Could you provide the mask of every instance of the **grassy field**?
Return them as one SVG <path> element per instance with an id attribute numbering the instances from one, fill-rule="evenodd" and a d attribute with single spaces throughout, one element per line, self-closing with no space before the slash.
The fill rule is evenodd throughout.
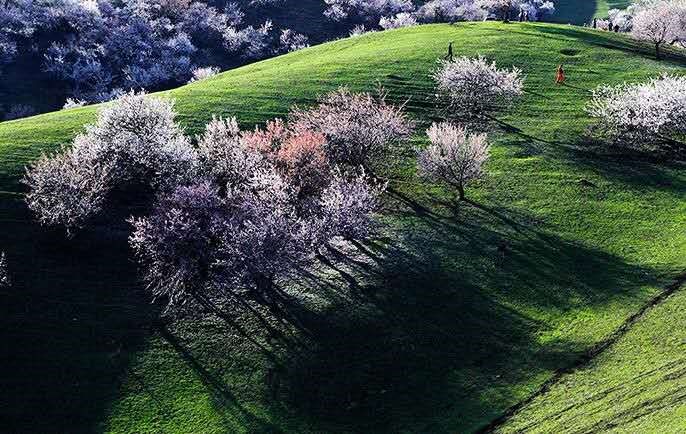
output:
<path id="1" fill-rule="evenodd" d="M 649 48 L 618 35 L 561 25 L 539 24 L 462 23 L 416 27 L 334 42 L 241 68 L 164 94 L 174 99 L 186 131 L 195 135 L 213 115 L 235 115 L 245 127 L 285 114 L 291 104 L 309 105 L 317 95 L 342 85 L 372 91 L 380 81 L 396 101 L 403 101 L 423 128 L 432 120 L 430 71 L 452 40 L 458 54 L 482 54 L 504 65 L 517 65 L 527 74 L 526 93 L 492 135 L 494 147 L 486 179 L 468 191 L 472 201 L 455 210 L 445 205 L 449 193 L 415 179 L 411 149 L 400 150 L 384 171 L 391 181 L 384 212 L 385 236 L 344 256 L 335 249 L 327 253 L 327 264 L 288 290 L 298 294 L 303 308 L 294 313 L 307 334 L 264 313 L 258 317 L 235 311 L 243 320 L 240 329 L 220 320 L 184 320 L 162 327 L 138 281 L 122 233 L 93 230 L 66 244 L 59 232 L 38 228 L 22 205 L 19 179 L 27 162 L 67 141 L 95 116 L 89 107 L 0 124 L 0 249 L 6 250 L 16 286 L 2 296 L 1 329 L 7 342 L 0 385 L 6 391 L 0 413 L 9 431 L 22 432 L 395 432 L 469 432 L 480 428 L 538 389 L 559 368 L 571 365 L 582 354 L 607 337 L 686 268 L 686 172 L 682 164 L 595 155 L 582 144 L 589 121 L 583 109 L 593 86 L 639 79 L 683 68 L 686 58 L 675 52 L 658 64 Z M 558 63 L 565 63 L 569 83 L 556 87 L 553 74 Z M 282 332 L 279 338 L 266 332 L 263 321 Z M 683 331 L 676 326 L 669 338 L 683 341 Z M 537 417 L 548 407 L 534 407 Z M 426 141 L 420 134 L 412 146 Z"/>
<path id="2" fill-rule="evenodd" d="M 586 367 L 566 376 L 548 392 L 527 406 L 498 431 L 502 433 L 570 433 L 593 432 L 633 433 L 682 433 L 686 425 L 686 361 L 684 354 L 686 343 L 682 331 L 686 326 L 686 294 L 682 291 L 650 311 L 617 343 Z"/>

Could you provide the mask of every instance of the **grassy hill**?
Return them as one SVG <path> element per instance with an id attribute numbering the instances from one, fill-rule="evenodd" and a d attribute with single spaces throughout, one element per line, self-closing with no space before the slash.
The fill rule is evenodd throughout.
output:
<path id="1" fill-rule="evenodd" d="M 14 105 L 27 105 L 33 107 L 35 113 L 43 113 L 61 108 L 64 104 L 69 92 L 68 86 L 62 81 L 50 78 L 49 74 L 43 71 L 42 63 L 43 59 L 42 55 L 23 56 L 17 63 L 3 67 L 0 82 L 0 120 Z M 272 21 L 275 29 L 292 29 L 307 36 L 312 45 L 346 36 L 353 24 L 346 22 L 334 22 L 323 15 L 326 6 L 322 0 L 285 0 L 269 5 L 253 4 L 252 0 L 238 0 L 237 3 L 245 13 L 245 23 L 259 27 L 267 18 Z M 556 0 L 556 13 L 549 19 L 554 22 L 582 25 L 588 23 L 595 17 L 606 17 L 608 9 L 626 7 L 632 0 Z M 209 3 L 222 9 L 230 1 L 210 1 Z M 416 1 L 417 6 L 425 1 Z"/>
<path id="2" fill-rule="evenodd" d="M 397 101 L 409 100 L 408 108 L 423 128 L 432 120 L 430 70 L 452 40 L 458 54 L 484 55 L 503 65 L 518 65 L 527 75 L 524 99 L 499 120 L 505 125 L 491 135 L 494 145 L 487 178 L 468 192 L 473 201 L 455 211 L 444 205 L 449 193 L 416 180 L 411 149 L 402 150 L 384 171 L 391 181 L 384 212 L 385 237 L 355 249 L 350 261 L 335 251 L 327 252 L 328 264 L 288 290 L 299 293 L 305 308 L 297 315 L 309 334 L 264 315 L 261 319 L 236 311 L 244 320 L 240 329 L 221 321 L 186 319 L 164 327 L 153 321 L 157 314 L 139 283 L 122 234 L 93 230 L 66 244 L 60 232 L 38 228 L 21 202 L 19 179 L 27 162 L 67 141 L 95 116 L 95 108 L 87 107 L 0 124 L 0 249 L 6 250 L 15 286 L 2 295 L 0 325 L 6 345 L 0 384 L 5 392 L 0 414 L 11 432 L 385 432 L 469 432 L 479 429 L 534 392 L 559 369 L 570 366 L 664 290 L 686 267 L 686 173 L 683 164 L 599 156 L 585 149 L 582 137 L 590 121 L 582 109 L 593 86 L 642 79 L 666 71 L 680 72 L 686 60 L 679 52 L 658 63 L 651 58 L 651 49 L 619 35 L 562 25 L 538 24 L 462 23 L 416 27 L 337 41 L 248 66 L 162 94 L 173 99 L 188 133 L 196 134 L 213 115 L 235 115 L 245 127 L 285 114 L 291 104 L 309 105 L 317 95 L 345 84 L 356 90 L 373 90 L 380 81 Z M 553 74 L 558 63 L 565 63 L 569 84 L 556 87 Z M 261 320 L 282 331 L 284 338 L 269 337 Z M 636 350 L 630 335 L 612 351 Z M 534 407 L 530 417 L 547 417 L 548 407 Z M 612 370 L 612 352 L 597 368 Z M 682 329 L 670 330 L 670 339 L 683 340 Z M 573 389 L 585 394 L 583 380 Z M 425 143 L 420 134 L 412 145 Z"/>

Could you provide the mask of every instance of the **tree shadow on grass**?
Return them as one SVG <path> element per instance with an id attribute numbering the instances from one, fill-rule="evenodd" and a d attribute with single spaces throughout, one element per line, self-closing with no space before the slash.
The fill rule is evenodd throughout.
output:
<path id="1" fill-rule="evenodd" d="M 0 218 L 3 228 L 0 238 L 0 250 L 6 251 L 13 286 L 2 292 L 0 328 L 3 340 L 1 386 L 3 393 L 0 417 L 5 432 L 92 432 L 101 421 L 108 405 L 116 393 L 121 374 L 126 371 L 131 355 L 138 351 L 149 332 L 152 319 L 157 314 L 137 282 L 137 274 L 131 263 L 125 237 L 106 237 L 84 234 L 68 242 L 61 233 L 44 230 L 37 226 L 21 201 L 4 197 L 0 201 Z"/>
<path id="2" fill-rule="evenodd" d="M 686 162 L 683 158 L 667 154 L 661 155 L 636 152 L 629 154 L 630 150 L 624 151 L 618 148 L 611 148 L 601 143 L 591 145 L 584 143 L 578 143 L 573 146 L 559 147 L 558 152 L 558 157 L 573 164 L 577 171 L 591 171 L 612 182 L 619 183 L 634 190 L 639 194 L 650 193 L 657 191 L 666 192 L 682 196 L 686 193 Z"/>
<path id="3" fill-rule="evenodd" d="M 642 285 L 654 284 L 650 271 L 626 263 L 619 258 L 565 240 L 536 228 L 535 220 L 517 211 L 496 209 L 474 203 L 463 203 L 457 216 L 440 218 L 425 213 L 399 231 L 402 235 L 391 245 L 372 244 L 370 248 L 383 250 L 384 262 L 380 269 L 381 277 L 369 274 L 344 257 L 338 257 L 338 266 L 359 279 L 357 286 L 361 289 L 360 308 L 346 317 L 340 315 L 341 307 L 335 304 L 323 312 L 307 312 L 302 319 L 313 333 L 312 350 L 293 357 L 281 380 L 280 389 L 287 391 L 283 397 L 290 405 L 315 418 L 355 432 L 449 432 L 474 430 L 513 403 L 517 397 L 492 393 L 530 381 L 536 375 L 570 364 L 587 348 L 588 342 L 562 338 L 542 342 L 536 337 L 551 325 L 545 320 L 577 308 L 585 309 L 635 297 Z"/>
<path id="4" fill-rule="evenodd" d="M 537 26 L 536 30 L 542 33 L 580 40 L 587 44 L 613 50 L 618 50 L 629 53 L 634 54 L 638 53 L 646 57 L 655 59 L 655 50 L 652 44 L 639 41 L 628 36 L 609 32 L 590 32 L 586 30 L 572 27 L 559 27 Z M 677 66 L 684 66 L 686 63 L 686 50 L 670 47 L 665 47 L 661 50 L 662 56 L 661 63 L 665 63 Z"/>
<path id="5" fill-rule="evenodd" d="M 249 428 L 250 432 L 271 433 L 283 432 L 277 426 L 255 415 L 243 406 L 236 395 L 231 391 L 222 378 L 206 366 L 173 332 L 163 326 L 156 327 L 158 333 L 196 374 L 211 393 L 213 404 L 220 415 L 231 414 L 233 420 L 223 420 L 228 432 L 235 430 L 237 425 L 245 428 Z"/>

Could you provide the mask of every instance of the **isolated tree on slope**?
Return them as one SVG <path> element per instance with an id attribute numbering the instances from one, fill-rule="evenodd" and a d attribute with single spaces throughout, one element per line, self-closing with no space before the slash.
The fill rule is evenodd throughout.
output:
<path id="1" fill-rule="evenodd" d="M 593 96 L 587 108 L 588 113 L 598 120 L 597 128 L 615 143 L 632 148 L 647 150 L 655 149 L 665 145 L 683 147 L 683 140 L 686 133 L 686 77 L 665 75 L 643 83 L 625 84 L 614 86 L 601 86 L 593 92 Z"/>
<path id="2" fill-rule="evenodd" d="M 437 89 L 437 95 L 447 106 L 448 115 L 454 117 L 470 118 L 489 117 L 491 113 L 506 107 L 523 94 L 523 85 L 524 79 L 520 70 L 516 68 L 509 69 L 499 69 L 494 62 L 489 63 L 482 57 L 475 58 L 459 57 L 452 61 L 441 61 L 439 67 L 433 74 Z"/>
<path id="3" fill-rule="evenodd" d="M 651 42 L 655 48 L 656 58 L 659 60 L 661 56 L 660 48 L 665 44 L 673 44 L 684 40 L 686 36 L 686 3 L 682 0 L 659 0 L 641 3 L 633 7 L 634 15 L 632 21 L 632 34 L 635 38 Z"/>
<path id="4" fill-rule="evenodd" d="M 434 123 L 426 132 L 432 144 L 420 151 L 418 157 L 418 164 L 420 175 L 432 181 L 446 184 L 451 187 L 456 189 L 459 200 L 465 200 L 465 187 L 473 180 L 480 178 L 483 174 L 483 165 L 488 160 L 490 147 L 485 134 L 469 134 L 466 128 L 448 122 Z"/>

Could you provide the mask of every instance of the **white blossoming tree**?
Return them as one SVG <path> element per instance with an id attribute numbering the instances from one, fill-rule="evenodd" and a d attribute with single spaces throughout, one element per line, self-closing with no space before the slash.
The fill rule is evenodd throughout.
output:
<path id="1" fill-rule="evenodd" d="M 175 113 L 171 101 L 146 96 L 142 94 L 129 93 L 102 109 L 95 124 L 87 127 L 85 132 L 75 138 L 71 146 L 54 155 L 45 155 L 28 168 L 24 181 L 30 189 L 25 199 L 42 224 L 64 226 L 68 232 L 82 227 L 93 217 L 101 212 L 110 192 L 114 189 L 142 186 L 160 191 L 193 178 L 197 160 L 196 152 L 175 121 Z"/>
<path id="2" fill-rule="evenodd" d="M 436 85 L 438 98 L 446 105 L 447 113 L 450 117 L 469 118 L 489 117 L 493 113 L 506 107 L 523 94 L 524 77 L 518 68 L 506 69 L 498 68 L 494 62 L 489 62 L 483 57 L 474 58 L 464 57 L 459 57 L 452 61 L 447 60 L 441 61 L 439 67 L 433 74 Z"/>
<path id="3" fill-rule="evenodd" d="M 472 181 L 479 178 L 483 175 L 483 165 L 488 160 L 490 147 L 485 134 L 469 134 L 465 127 L 446 122 L 435 124 L 428 129 L 427 134 L 431 142 L 429 146 L 419 152 L 418 159 L 419 172 L 421 176 L 432 181 L 442 183 L 456 190 L 459 201 L 465 199 L 465 187 Z"/>
<path id="4" fill-rule="evenodd" d="M 660 49 L 665 44 L 673 44 L 684 40 L 686 36 L 686 2 L 679 0 L 652 0 L 640 3 L 633 7 L 632 34 L 635 38 L 649 42 L 653 44 L 655 48 L 656 58 L 660 60 L 661 54 Z"/>
<path id="5" fill-rule="evenodd" d="M 636 149 L 655 149 L 664 145 L 680 146 L 686 134 L 686 78 L 680 76 L 664 75 L 643 83 L 625 84 L 613 86 L 601 86 L 595 90 L 587 108 L 588 113 L 597 120 L 597 129 L 614 143 Z"/>

